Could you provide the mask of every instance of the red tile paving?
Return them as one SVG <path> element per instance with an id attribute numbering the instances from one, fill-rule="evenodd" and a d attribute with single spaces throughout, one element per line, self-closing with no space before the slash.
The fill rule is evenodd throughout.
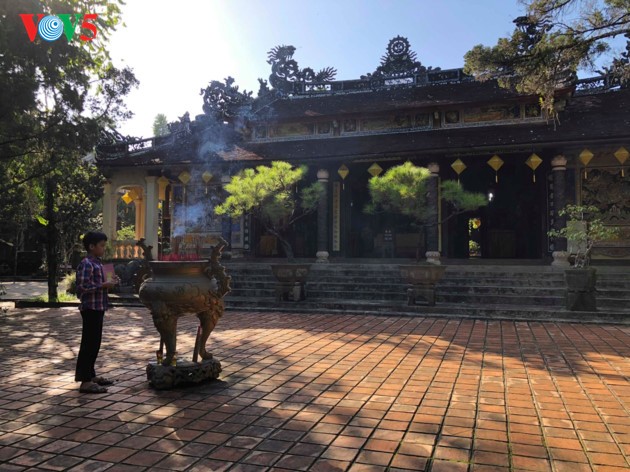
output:
<path id="1" fill-rule="evenodd" d="M 436 471 L 609 471 L 630 469 L 630 326 L 619 325 L 465 320 L 455 319 L 227 312 L 210 338 L 210 348 L 223 365 L 221 381 L 170 391 L 154 391 L 147 384 L 144 370 L 156 347 L 157 336 L 146 309 L 115 309 L 107 317 L 98 372 L 118 381 L 105 395 L 80 395 L 72 376 L 80 337 L 80 317 L 75 309 L 12 310 L 0 318 L 0 347 L 4 360 L 0 376 L 0 471 L 50 470 L 55 471 L 297 471 Z M 194 343 L 194 318 L 180 319 L 178 353 L 189 357 Z"/>

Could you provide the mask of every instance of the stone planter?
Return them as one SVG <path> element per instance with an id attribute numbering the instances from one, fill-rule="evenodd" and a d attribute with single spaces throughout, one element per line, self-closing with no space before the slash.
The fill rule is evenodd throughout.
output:
<path id="1" fill-rule="evenodd" d="M 306 296 L 305 282 L 309 272 L 311 264 L 300 264 L 285 263 L 281 264 L 272 264 L 271 267 L 273 274 L 277 281 L 275 289 L 276 297 L 277 302 L 285 300 L 292 301 L 297 301 L 304 300 Z"/>
<path id="2" fill-rule="evenodd" d="M 430 307 L 435 305 L 435 287 L 437 283 L 442 277 L 446 270 L 446 266 L 436 265 L 427 265 L 415 264 L 413 265 L 403 265 L 399 266 L 400 272 L 404 282 L 411 285 L 407 290 L 407 299 L 408 305 L 415 305 L 418 297 L 425 299 Z"/>
<path id="3" fill-rule="evenodd" d="M 217 375 L 220 371 L 220 365 L 206 349 L 206 342 L 224 311 L 223 297 L 230 291 L 230 278 L 218 261 L 223 245 L 215 247 L 210 261 L 196 261 L 174 262 L 150 261 L 152 275 L 140 286 L 139 297 L 143 304 L 150 310 L 154 324 L 161 337 L 160 350 L 156 352 L 158 360 L 158 368 L 147 369 L 147 373 L 152 372 L 154 377 L 149 379 L 156 388 L 169 388 L 188 379 L 196 382 L 204 379 L 188 374 L 183 376 L 170 372 L 171 368 L 181 364 L 182 369 L 190 369 L 189 363 L 183 362 L 178 363 L 176 352 L 176 339 L 177 319 L 186 314 L 194 314 L 200 321 L 192 363 L 196 363 L 198 354 L 202 360 L 199 370 Z M 209 368 L 206 363 L 214 363 L 219 365 Z M 162 356 L 162 342 L 167 351 Z M 167 381 L 161 378 L 162 374 L 166 375 Z M 159 369 L 160 365 L 170 369 Z"/>
<path id="4" fill-rule="evenodd" d="M 584 269 L 571 269 L 565 270 L 566 292 L 566 309 L 572 311 L 596 311 L 596 269 L 592 268 L 586 268 Z"/>

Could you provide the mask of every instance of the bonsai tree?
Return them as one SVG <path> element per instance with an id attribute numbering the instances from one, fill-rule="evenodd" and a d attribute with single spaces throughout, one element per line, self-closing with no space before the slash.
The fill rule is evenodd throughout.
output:
<path id="1" fill-rule="evenodd" d="M 607 226 L 603 223 L 600 210 L 596 206 L 573 205 L 568 205 L 558 212 L 560 216 L 568 216 L 567 226 L 559 230 L 552 230 L 548 232 L 549 237 L 561 237 L 575 242 L 577 247 L 575 258 L 573 265 L 574 268 L 585 268 L 589 266 L 590 262 L 591 254 L 594 244 L 599 241 L 614 239 L 619 235 L 619 227 Z"/>
<path id="2" fill-rule="evenodd" d="M 442 199 L 448 202 L 454 210 L 448 217 L 437 223 L 428 221 L 432 213 L 427 203 L 427 182 L 430 177 L 431 173 L 427 168 L 416 166 L 410 162 L 405 163 L 391 168 L 382 175 L 373 177 L 369 181 L 368 186 L 372 201 L 366 208 L 366 213 L 375 213 L 379 211 L 393 212 L 410 217 L 418 229 L 419 236 L 425 228 L 436 224 L 440 224 L 459 214 L 477 209 L 488 204 L 486 198 L 483 194 L 465 191 L 457 181 L 444 181 L 441 185 Z M 420 257 L 420 248 L 418 248 L 417 261 Z"/>
<path id="3" fill-rule="evenodd" d="M 323 191 L 321 184 L 317 182 L 303 188 L 298 193 L 297 184 L 306 176 L 307 170 L 306 166 L 294 167 L 287 162 L 275 161 L 269 166 L 259 166 L 254 169 L 248 168 L 235 175 L 225 187 L 229 195 L 222 204 L 218 205 L 215 209 L 216 215 L 226 215 L 234 218 L 249 213 L 262 225 L 266 232 L 276 237 L 282 246 L 288 261 L 294 261 L 294 255 L 292 247 L 286 236 L 286 231 L 298 220 L 311 213 L 317 209 L 319 199 Z"/>

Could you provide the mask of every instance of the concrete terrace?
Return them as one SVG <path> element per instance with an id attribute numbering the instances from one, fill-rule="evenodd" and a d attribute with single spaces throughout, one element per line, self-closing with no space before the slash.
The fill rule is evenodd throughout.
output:
<path id="1" fill-rule="evenodd" d="M 147 385 L 144 369 L 157 346 L 157 334 L 146 309 L 116 308 L 107 317 L 98 373 L 118 380 L 105 395 L 80 395 L 72 377 L 80 336 L 80 319 L 76 308 L 13 310 L 0 317 L 0 342 L 4 363 L 0 379 L 0 470 L 111 471 L 173 470 L 182 471 L 383 471 L 387 470 L 478 471 L 522 470 L 543 471 L 621 471 L 630 468 L 630 326 L 405 317 L 227 312 L 211 337 L 212 350 L 224 367 L 220 381 L 169 392 L 154 391 Z M 178 352 L 187 358 L 193 350 L 194 318 L 181 319 Z"/>

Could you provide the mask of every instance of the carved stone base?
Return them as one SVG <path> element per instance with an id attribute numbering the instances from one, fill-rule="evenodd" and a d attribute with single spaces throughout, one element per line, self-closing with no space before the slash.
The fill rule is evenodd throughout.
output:
<path id="1" fill-rule="evenodd" d="M 276 301 L 301 301 L 306 299 L 306 291 L 305 286 L 302 282 L 288 283 L 277 282 L 275 289 Z"/>
<path id="2" fill-rule="evenodd" d="M 435 306 L 435 285 L 416 285 L 407 289 L 407 302 L 408 306 L 416 305 L 417 298 L 424 299 L 427 303 L 428 306 Z"/>
<path id="3" fill-rule="evenodd" d="M 440 252 L 436 251 L 429 251 L 425 253 L 425 257 L 426 257 L 428 263 L 436 265 L 441 265 L 440 258 Z"/>
<path id="4" fill-rule="evenodd" d="M 221 363 L 215 359 L 209 359 L 199 363 L 195 363 L 188 361 L 178 361 L 176 366 L 164 366 L 153 363 L 149 363 L 146 368 L 147 377 L 152 387 L 158 390 L 166 390 L 185 385 L 197 384 L 204 381 L 218 378 L 221 371 Z"/>
<path id="5" fill-rule="evenodd" d="M 554 267 L 562 268 L 566 268 L 570 267 L 569 258 L 569 252 L 565 251 L 553 251 L 552 254 L 553 260 L 551 264 Z"/>
<path id="6" fill-rule="evenodd" d="M 319 263 L 328 263 L 329 261 L 329 253 L 326 251 L 318 251 L 316 254 L 316 258 L 317 258 L 316 262 Z"/>
<path id="7" fill-rule="evenodd" d="M 566 309 L 572 311 L 587 311 L 592 312 L 597 311 L 596 300 L 596 294 L 595 290 L 589 291 L 576 291 L 566 290 Z"/>

